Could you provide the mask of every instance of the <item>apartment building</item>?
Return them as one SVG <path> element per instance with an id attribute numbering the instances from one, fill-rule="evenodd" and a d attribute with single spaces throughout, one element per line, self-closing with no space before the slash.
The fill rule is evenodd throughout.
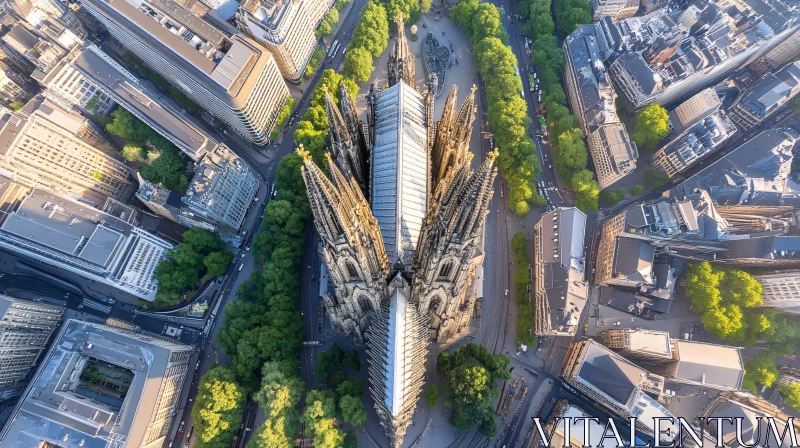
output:
<path id="1" fill-rule="evenodd" d="M 177 3 L 158 0 L 128 2 L 127 0 L 87 0 L 81 5 L 99 20 L 121 44 L 211 114 L 221 120 L 234 131 L 250 142 L 260 146 L 267 143 L 280 111 L 289 95 L 288 89 L 280 73 L 274 56 L 259 43 L 242 35 L 231 35 L 195 15 Z"/>
<path id="2" fill-rule="evenodd" d="M 197 164 L 194 176 L 185 195 L 169 191 L 159 186 L 142 180 L 136 195 L 146 206 L 156 214 L 190 227 L 202 227 L 218 234 L 227 242 L 237 247 L 241 238 L 238 232 L 257 192 L 258 184 L 254 174 L 246 164 L 229 149 L 222 147 L 217 151 L 208 154 Z"/>
<path id="3" fill-rule="evenodd" d="M 663 171 L 672 177 L 685 170 L 703 157 L 711 153 L 736 133 L 737 129 L 724 110 L 718 110 L 712 114 L 703 118 L 679 134 L 671 141 L 654 153 L 651 164 L 656 168 Z"/>
<path id="4" fill-rule="evenodd" d="M 31 187 L 42 187 L 73 196 L 101 206 L 109 196 L 125 201 L 134 193 L 133 171 L 116 156 L 100 150 L 95 145 L 100 137 L 92 123 L 80 114 L 64 108 L 42 96 L 38 96 L 29 101 L 18 113 L 3 108 L 0 112 L 0 133 L 4 138 L 0 139 L 0 169 L 13 174 L 16 181 Z"/>
<path id="5" fill-rule="evenodd" d="M 577 331 L 582 313 L 588 299 L 588 285 L 584 278 L 584 268 L 583 247 L 586 219 L 585 214 L 573 207 L 566 208 L 561 207 L 543 215 L 534 228 L 533 234 L 535 251 L 534 267 L 535 285 L 534 297 L 536 310 L 534 330 L 537 335 L 573 336 Z"/>
<path id="6" fill-rule="evenodd" d="M 640 5 L 639 0 L 591 0 L 593 19 L 596 22 L 607 16 L 612 18 L 614 20 L 619 20 L 634 16 L 639 8 Z"/>
<path id="7" fill-rule="evenodd" d="M 773 113 L 785 105 L 800 92 L 800 61 L 795 61 L 787 65 L 775 73 L 767 73 L 742 95 L 736 101 L 730 108 L 731 119 L 741 128 L 746 131 L 757 126 Z"/>
<path id="8" fill-rule="evenodd" d="M 180 409 L 180 393 L 184 384 L 193 348 L 154 334 L 70 319 L 62 327 L 41 365 L 12 412 L 11 417 L 0 432 L 0 447 L 66 446 L 93 447 L 126 447 L 154 448 L 165 446 L 171 419 Z"/>
<path id="9" fill-rule="evenodd" d="M 65 308 L 61 306 L 15 298 L 0 294 L 0 399 L 13 394 L 12 390 L 25 382 L 36 367 L 40 356 L 47 348 L 51 336 L 58 327 Z"/>
<path id="10" fill-rule="evenodd" d="M 570 103 L 585 136 L 593 162 L 598 183 L 601 188 L 606 188 L 635 170 L 638 153 L 636 146 L 630 139 L 616 112 L 615 103 L 617 96 L 607 77 L 595 36 L 595 27 L 591 25 L 582 25 L 566 38 L 563 46 L 565 55 L 565 86 Z"/>
<path id="11" fill-rule="evenodd" d="M 241 31 L 253 38 L 269 50 L 272 54 L 283 77 L 293 82 L 299 82 L 304 74 L 307 65 L 317 45 L 315 30 L 317 23 L 315 19 L 315 7 L 322 1 L 316 0 L 247 0 L 240 5 L 237 17 L 237 23 Z"/>
<path id="12" fill-rule="evenodd" d="M 624 52 L 609 66 L 609 72 L 629 110 L 635 110 L 652 103 L 665 105 L 673 103 L 728 76 L 736 70 L 759 58 L 785 41 L 798 30 L 798 6 L 779 0 L 746 0 L 730 8 L 724 0 L 703 0 L 691 4 L 677 16 L 667 15 L 665 11 L 656 11 L 650 15 L 622 20 L 617 24 L 625 42 Z"/>
<path id="13" fill-rule="evenodd" d="M 24 258 L 36 260 L 51 268 L 104 284 L 139 298 L 152 301 L 155 297 L 157 285 L 153 275 L 158 264 L 173 245 L 146 231 L 88 205 L 46 190 L 25 188 L 8 178 L 0 176 L 0 204 L 6 212 L 0 216 L 0 248 Z"/>
<path id="14" fill-rule="evenodd" d="M 565 383 L 625 420 L 637 416 L 636 429 L 654 437 L 654 418 L 675 418 L 650 395 L 660 396 L 664 391 L 664 378 L 653 374 L 623 358 L 595 341 L 589 339 L 571 343 L 562 366 L 561 375 Z M 660 434 L 662 442 L 670 442 L 677 434 L 677 425 L 662 420 L 661 428 L 664 432 Z"/>

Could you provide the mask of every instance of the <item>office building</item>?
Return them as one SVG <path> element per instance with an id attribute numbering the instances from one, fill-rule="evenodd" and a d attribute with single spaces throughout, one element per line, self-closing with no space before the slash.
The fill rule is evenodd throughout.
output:
<path id="1" fill-rule="evenodd" d="M 609 72 L 629 110 L 635 110 L 652 103 L 668 105 L 718 82 L 738 69 L 759 58 L 788 39 L 798 29 L 797 6 L 781 0 L 745 0 L 732 9 L 722 0 L 705 0 L 692 3 L 677 16 L 656 11 L 646 16 L 626 19 L 617 23 L 626 43 L 624 51 L 609 67 Z"/>
<path id="2" fill-rule="evenodd" d="M 796 434 L 800 432 L 800 423 L 796 418 L 792 418 L 773 404 L 764 399 L 743 391 L 726 391 L 717 395 L 703 408 L 698 417 L 706 419 L 705 434 L 715 446 L 732 446 L 739 445 L 738 441 L 747 446 L 775 446 L 788 447 L 793 444 L 787 429 Z M 775 440 L 767 422 L 767 418 L 774 418 L 775 428 L 779 434 L 786 434 L 782 444 Z M 741 418 L 741 429 L 737 430 L 738 424 L 725 424 L 732 418 Z M 793 428 L 786 428 L 787 423 L 793 425 Z M 721 433 L 721 440 L 717 440 L 718 433 Z M 722 424 L 721 428 L 717 428 L 717 424 Z"/>
<path id="3" fill-rule="evenodd" d="M 794 61 L 775 73 L 767 73 L 733 103 L 730 109 L 731 119 L 741 128 L 746 131 L 755 127 L 776 111 L 785 105 L 800 92 L 800 61 Z"/>
<path id="4" fill-rule="evenodd" d="M 87 118 L 73 111 L 65 109 L 41 96 L 37 96 L 16 113 L 6 109 L 0 110 L 0 135 L 4 136 L 0 142 L 0 169 L 13 174 L 16 181 L 31 187 L 43 187 L 99 205 L 104 204 L 108 196 L 127 201 L 136 188 L 133 182 L 133 171 L 122 161 L 95 146 L 101 138 L 99 132 Z"/>
<path id="5" fill-rule="evenodd" d="M 209 229 L 227 239 L 235 238 L 254 199 L 258 186 L 255 176 L 248 166 L 230 150 L 221 146 L 217 151 L 208 154 L 198 162 L 195 168 L 195 174 L 191 180 L 187 192 L 183 195 L 170 191 L 143 180 L 136 196 L 155 213 L 190 227 L 198 226 Z"/>
<path id="6" fill-rule="evenodd" d="M 317 45 L 315 30 L 317 23 L 314 19 L 316 6 L 322 2 L 318 0 L 247 0 L 240 5 L 237 17 L 237 24 L 242 31 L 257 41 L 269 50 L 272 54 L 282 75 L 287 79 L 293 82 L 299 82 L 304 75 L 306 67 Z"/>
<path id="7" fill-rule="evenodd" d="M 601 343 L 607 347 L 619 353 L 626 358 L 647 364 L 656 365 L 662 364 L 673 360 L 673 345 L 668 332 L 636 328 L 606 330 L 601 333 Z"/>
<path id="8" fill-rule="evenodd" d="M 788 270 L 754 275 L 754 278 L 762 285 L 762 298 L 765 306 L 775 308 L 783 312 L 796 314 L 800 312 L 800 271 L 796 270 Z"/>
<path id="9" fill-rule="evenodd" d="M 789 63 L 800 59 L 800 29 L 785 40 L 784 43 L 775 47 L 755 62 L 748 66 L 748 70 L 757 79 L 768 73 L 774 73 Z"/>
<path id="10" fill-rule="evenodd" d="M 79 107 L 88 113 L 101 116 L 106 115 L 113 109 L 116 104 L 112 98 L 101 88 L 93 82 L 73 65 L 74 57 L 85 51 L 100 51 L 95 47 L 91 50 L 86 50 L 79 46 L 72 50 L 69 55 L 63 58 L 47 72 L 37 71 L 31 76 L 45 88 L 43 95 L 50 99 L 59 103 L 65 108 Z"/>
<path id="11" fill-rule="evenodd" d="M 568 97 L 587 142 L 600 188 L 606 188 L 635 170 L 638 153 L 635 143 L 631 142 L 625 129 L 616 112 L 615 101 L 617 96 L 607 77 L 595 36 L 595 28 L 591 25 L 581 25 L 564 41 L 565 65 L 565 85 Z"/>
<path id="12" fill-rule="evenodd" d="M 626 420 L 637 416 L 636 429 L 651 436 L 655 436 L 653 429 L 655 418 L 674 418 L 666 409 L 648 394 L 658 396 L 664 392 L 664 378 L 653 374 L 623 358 L 593 340 L 585 340 L 571 343 L 565 358 L 560 375 L 566 383 L 616 415 Z M 663 442 L 670 442 L 677 433 L 677 424 L 662 421 L 661 429 L 666 432 L 660 435 Z"/>
<path id="13" fill-rule="evenodd" d="M 683 133 L 691 127 L 719 110 L 721 105 L 721 101 L 716 91 L 712 88 L 708 88 L 691 97 L 677 106 L 676 108 L 669 112 L 669 123 L 672 129 L 670 138 L 675 138 Z"/>
<path id="14" fill-rule="evenodd" d="M 24 383 L 35 368 L 42 352 L 46 350 L 52 333 L 57 329 L 64 311 L 64 307 L 45 303 L 19 299 L 4 295 L 0 295 L 0 399 L 10 390 Z"/>
<path id="15" fill-rule="evenodd" d="M 155 448 L 165 446 L 171 420 L 181 405 L 179 400 L 193 348 L 152 334 L 70 319 L 62 327 L 41 365 L 12 412 L 12 416 L 0 432 L 0 447 L 73 446 L 87 448 L 124 447 Z"/>
<path id="16" fill-rule="evenodd" d="M 744 375 L 744 365 L 741 354 L 741 348 L 679 339 L 673 339 L 671 342 L 674 348 L 673 353 L 673 361 L 651 369 L 652 372 L 657 373 L 665 377 L 667 382 L 693 385 L 711 389 L 736 391 L 741 388 Z"/>
<path id="17" fill-rule="evenodd" d="M 711 153 L 737 132 L 736 127 L 726 113 L 721 109 L 696 122 L 654 153 L 651 162 L 654 168 L 661 170 L 671 177 L 685 170 L 702 158 Z"/>
<path id="18" fill-rule="evenodd" d="M 592 8 L 593 19 L 595 22 L 600 20 L 604 17 L 609 17 L 615 20 L 619 20 L 634 16 L 639 8 L 639 0 L 592 0 L 591 4 Z"/>
<path id="19" fill-rule="evenodd" d="M 579 322 L 588 298 L 588 285 L 584 278 L 584 264 L 583 247 L 586 219 L 586 215 L 574 207 L 566 208 L 561 207 L 543 215 L 534 228 L 533 235 L 535 251 L 534 266 L 535 333 L 538 335 L 571 336 L 577 332 Z"/>
<path id="20" fill-rule="evenodd" d="M 5 212 L 0 218 L 0 248 L 25 258 L 36 260 L 54 269 L 102 283 L 139 298 L 152 301 L 155 296 L 157 283 L 153 277 L 155 269 L 172 245 L 142 229 L 85 204 L 43 189 L 33 189 L 29 191 L 7 178 L 0 178 L 0 199 Z"/>
<path id="21" fill-rule="evenodd" d="M 87 0 L 81 5 L 99 20 L 121 44 L 212 115 L 221 120 L 234 131 L 250 142 L 260 146 L 267 143 L 281 109 L 290 95 L 272 54 L 261 45 L 249 38 L 239 34 L 231 35 L 195 15 L 178 3 L 158 0 L 129 2 L 125 0 Z"/>

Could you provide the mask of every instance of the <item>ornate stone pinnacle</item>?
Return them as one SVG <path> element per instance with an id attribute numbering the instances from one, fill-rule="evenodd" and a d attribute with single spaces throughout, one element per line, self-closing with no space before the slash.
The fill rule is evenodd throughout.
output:
<path id="1" fill-rule="evenodd" d="M 476 92 L 477 88 L 477 87 L 474 83 L 471 88 L 471 93 L 474 94 Z"/>
<path id="2" fill-rule="evenodd" d="M 466 162 L 466 165 L 469 165 L 473 159 L 474 158 L 474 154 L 472 152 L 468 152 L 465 158 Z"/>
<path id="3" fill-rule="evenodd" d="M 326 151 L 324 155 L 325 158 L 327 163 L 331 163 L 332 159 L 331 153 Z"/>
<path id="4" fill-rule="evenodd" d="M 496 147 L 495 149 L 487 154 L 487 160 L 493 163 L 499 155 L 499 151 Z"/>
<path id="5" fill-rule="evenodd" d="M 313 159 L 312 158 L 309 152 L 305 150 L 303 144 L 300 144 L 296 149 L 296 153 L 302 158 L 304 162 L 309 162 Z"/>

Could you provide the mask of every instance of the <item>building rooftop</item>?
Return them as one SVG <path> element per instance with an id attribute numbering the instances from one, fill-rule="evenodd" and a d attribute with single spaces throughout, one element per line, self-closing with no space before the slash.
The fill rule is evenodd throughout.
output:
<path id="1" fill-rule="evenodd" d="M 372 150 L 371 209 L 379 224 L 390 265 L 394 264 L 398 258 L 410 268 L 422 224 L 427 212 L 429 176 L 425 103 L 420 93 L 411 87 L 401 82 L 380 93 L 377 99 L 376 111 L 375 142 Z"/>
<path id="2" fill-rule="evenodd" d="M 132 75 L 111 61 L 109 57 L 92 45 L 82 50 L 75 51 L 72 66 L 94 83 L 110 94 L 115 101 L 119 102 L 135 114 L 146 116 L 151 120 L 156 128 L 160 127 L 166 133 L 173 137 L 169 139 L 180 142 L 179 148 L 196 161 L 205 153 L 213 150 L 219 143 L 198 127 L 187 117 L 174 111 L 168 110 L 164 101 L 149 91 L 144 89 Z"/>
<path id="3" fill-rule="evenodd" d="M 757 116 L 763 118 L 783 104 L 781 101 L 786 99 L 796 93 L 800 88 L 800 61 L 796 61 L 791 63 L 776 73 L 767 73 L 750 89 L 741 97 L 741 105 Z"/>
<path id="4" fill-rule="evenodd" d="M 623 278 L 634 282 L 651 283 L 653 275 L 652 271 L 655 251 L 654 247 L 644 240 L 633 238 L 618 238 L 614 261 L 613 274 L 618 278 Z"/>
<path id="5" fill-rule="evenodd" d="M 690 127 L 712 114 L 719 109 L 721 105 L 721 101 L 716 91 L 712 88 L 708 88 L 703 90 L 679 105 L 669 113 L 669 119 L 675 135 L 679 135 Z"/>
<path id="6" fill-rule="evenodd" d="M 672 354 L 672 346 L 668 332 L 643 329 L 637 329 L 627 332 L 630 345 L 629 350 L 642 353 L 649 353 L 662 357 L 671 358 Z"/>
<path id="7" fill-rule="evenodd" d="M 16 407 L 12 417 L 0 433 L 0 447 L 33 447 L 45 442 L 68 448 L 98 448 L 141 445 L 156 407 L 171 354 L 177 351 L 190 351 L 192 347 L 161 339 L 157 336 L 70 319 L 64 325 Z M 101 393 L 94 391 L 96 385 L 87 383 L 85 373 L 87 367 L 100 365 L 114 381 L 124 385 L 125 393 Z"/>
<path id="8" fill-rule="evenodd" d="M 721 386 L 734 390 L 741 389 L 744 372 L 744 368 L 740 348 L 678 339 L 676 343 L 677 358 L 679 359 L 675 376 L 680 379 L 688 380 L 699 383 Z"/>
<path id="9" fill-rule="evenodd" d="M 660 377 L 654 377 L 646 370 L 634 364 L 598 343 L 591 341 L 586 350 L 585 355 L 577 376 L 625 407 L 630 408 L 634 406 L 639 394 L 636 393 L 639 388 L 659 387 L 663 388 L 663 384 L 654 385 L 653 381 L 659 382 Z"/>

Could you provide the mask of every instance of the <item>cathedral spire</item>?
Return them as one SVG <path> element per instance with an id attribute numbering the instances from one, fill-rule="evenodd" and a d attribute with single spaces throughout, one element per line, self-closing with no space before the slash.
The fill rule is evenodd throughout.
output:
<path id="1" fill-rule="evenodd" d="M 455 85 L 446 100 L 441 120 L 437 129 L 432 155 L 432 176 L 435 189 L 453 167 L 461 165 L 468 153 L 469 144 L 475 115 L 475 107 L 474 98 L 476 89 L 474 85 L 459 111 L 456 115 L 457 99 L 457 89 Z"/>
<path id="2" fill-rule="evenodd" d="M 325 95 L 326 113 L 329 124 L 329 134 L 331 145 L 331 151 L 336 161 L 338 168 L 343 171 L 346 178 L 354 178 L 365 192 L 368 181 L 367 172 L 363 136 L 356 126 L 357 118 L 350 116 L 348 121 L 340 110 L 331 94 L 326 91 Z M 349 105 L 344 109 L 349 113 L 351 112 L 349 99 L 344 99 L 347 95 L 346 92 L 341 103 Z M 351 132 L 351 128 L 356 129 L 355 133 Z"/>
<path id="3" fill-rule="evenodd" d="M 402 14 L 394 18 L 398 28 L 398 36 L 390 53 L 388 63 L 388 82 L 390 87 L 402 81 L 413 88 L 415 81 L 415 66 L 414 60 L 415 56 L 411 49 L 405 36 L 404 22 Z"/>

